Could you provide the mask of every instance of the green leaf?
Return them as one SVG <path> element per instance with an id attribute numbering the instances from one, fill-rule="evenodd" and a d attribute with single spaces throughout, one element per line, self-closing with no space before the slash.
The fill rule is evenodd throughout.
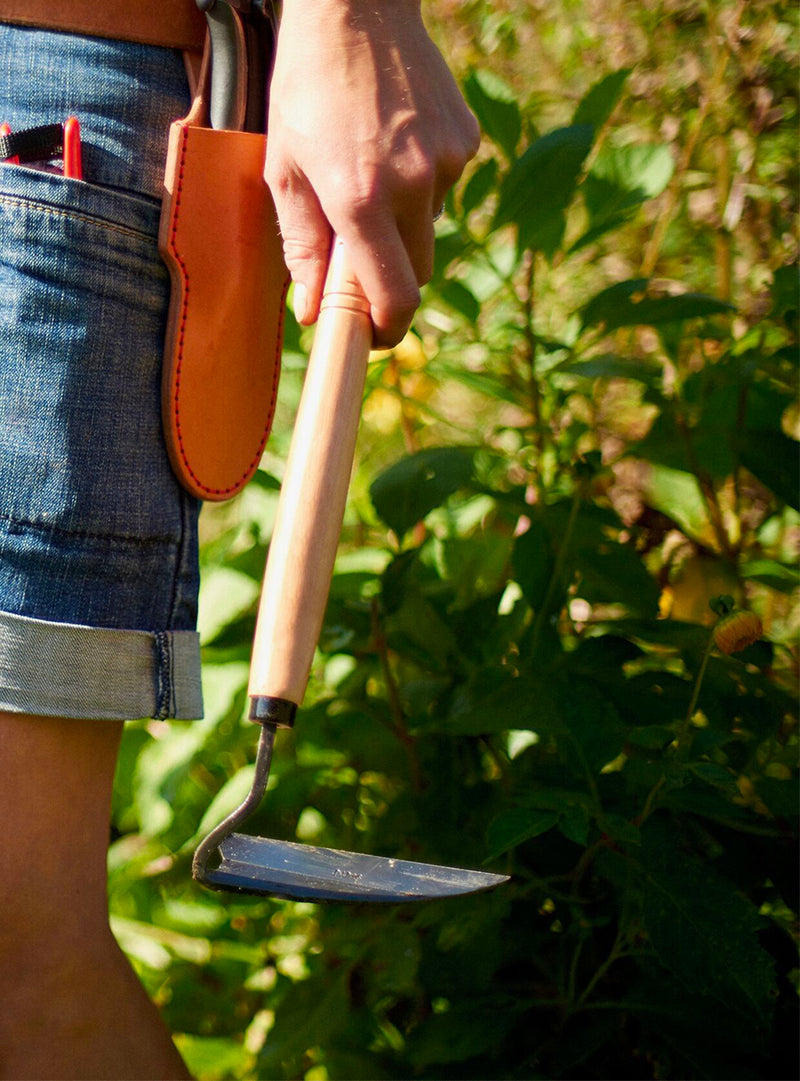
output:
<path id="1" fill-rule="evenodd" d="M 644 844 L 644 921 L 653 946 L 665 968 L 672 972 L 691 992 L 709 994 L 748 1017 L 755 1016 L 763 1026 L 769 1022 L 776 990 L 773 962 L 757 939 L 762 924 L 757 908 L 727 880 L 680 850 L 664 824 L 652 820 L 642 832 Z"/>
<path id="2" fill-rule="evenodd" d="M 797 818 L 800 807 L 800 792 L 798 775 L 784 780 L 770 777 L 762 777 L 758 779 L 756 786 L 757 793 L 764 801 L 773 814 L 781 818 L 792 819 Z"/>
<path id="3" fill-rule="evenodd" d="M 780 500 L 796 510 L 800 510 L 800 447 L 796 441 L 773 429 L 761 430 L 746 429 L 737 431 L 734 435 L 734 442 L 742 463 L 753 475 L 770 489 Z"/>
<path id="4" fill-rule="evenodd" d="M 627 742 L 639 747 L 652 750 L 660 750 L 673 741 L 675 734 L 672 729 L 658 725 L 649 725 L 630 729 L 627 734 Z"/>
<path id="5" fill-rule="evenodd" d="M 335 1034 L 346 1030 L 350 1007 L 347 985 L 349 971 L 345 968 L 324 977 L 302 981 L 291 986 L 283 999 L 268 1040 L 259 1056 L 259 1076 L 296 1076 L 299 1071 L 291 1068 L 291 1064 L 311 1048 L 327 1044 Z M 282 1073 L 275 1075 L 269 1071 L 280 1067 Z"/>
<path id="6" fill-rule="evenodd" d="M 610 635 L 601 635 L 582 639 L 577 648 L 567 656 L 567 665 L 570 672 L 587 675 L 596 680 L 620 680 L 622 686 L 627 686 L 627 680 L 622 670 L 624 665 L 642 655 L 642 650 L 627 639 Z"/>
<path id="7" fill-rule="evenodd" d="M 402 604 L 387 617 L 385 627 L 389 645 L 402 654 L 413 656 L 425 670 L 445 671 L 452 663 L 452 657 L 457 651 L 457 642 L 451 627 L 438 613 L 432 604 L 419 592 L 411 591 L 403 599 Z"/>
<path id="8" fill-rule="evenodd" d="M 594 128 L 586 124 L 554 130 L 537 140 L 512 166 L 501 185 L 500 198 L 493 224 L 494 229 L 509 222 L 518 225 L 520 247 L 540 250 L 550 257 L 560 243 L 564 227 L 564 212 L 572 200 L 585 158 L 591 147 Z"/>
<path id="9" fill-rule="evenodd" d="M 448 232 L 437 233 L 435 240 L 433 282 L 439 282 L 449 266 L 457 260 L 463 257 L 468 247 L 468 242 L 456 226 Z"/>
<path id="10" fill-rule="evenodd" d="M 416 930 L 398 921 L 389 928 L 390 934 L 380 935 L 370 949 L 369 960 L 373 975 L 371 979 L 371 993 L 374 998 L 389 993 L 394 995 L 411 994 L 415 991 L 421 953 L 419 936 Z"/>
<path id="11" fill-rule="evenodd" d="M 779 268 L 774 272 L 772 290 L 773 306 L 770 314 L 774 317 L 793 318 L 796 322 L 798 309 L 800 305 L 800 268 L 796 265 L 789 265 Z M 793 353 L 797 356 L 796 348 Z"/>
<path id="12" fill-rule="evenodd" d="M 457 279 L 447 279 L 438 286 L 437 291 L 439 295 L 447 304 L 466 318 L 469 322 L 474 324 L 477 320 L 481 310 L 479 302 L 471 291 Z"/>
<path id="13" fill-rule="evenodd" d="M 527 531 L 516 539 L 513 554 L 513 564 L 514 576 L 530 605 L 536 612 L 542 603 L 546 594 L 554 568 L 555 560 L 548 531 L 540 520 L 534 519 Z"/>
<path id="14" fill-rule="evenodd" d="M 597 685 L 585 679 L 573 677 L 569 682 L 557 685 L 555 697 L 566 730 L 571 738 L 566 749 L 570 750 L 577 769 L 582 773 L 597 774 L 603 766 L 618 756 L 623 746 L 625 731 L 616 708 Z"/>
<path id="15" fill-rule="evenodd" d="M 791 593 L 800 583 L 800 572 L 794 567 L 789 567 L 774 560 L 760 559 L 750 561 L 740 566 L 739 571 L 741 577 L 747 580 L 759 582 L 783 593 Z"/>
<path id="16" fill-rule="evenodd" d="M 570 359 L 555 366 L 551 371 L 591 379 L 602 378 L 606 379 L 623 378 L 653 385 L 661 380 L 663 370 L 660 364 L 637 357 L 625 357 L 612 354 L 601 354 L 584 359 L 580 358 Z"/>
<path id="17" fill-rule="evenodd" d="M 496 159 L 492 158 L 483 162 L 474 172 L 465 186 L 461 201 L 462 211 L 465 216 L 477 207 L 480 206 L 493 188 L 498 174 L 498 165 Z"/>
<path id="18" fill-rule="evenodd" d="M 590 814 L 585 807 L 576 805 L 570 808 L 560 817 L 558 822 L 559 830 L 566 839 L 584 847 L 587 843 L 590 824 Z"/>
<path id="19" fill-rule="evenodd" d="M 641 832 L 639 828 L 623 816 L 615 813 L 606 813 L 599 819 L 599 825 L 604 833 L 623 844 L 636 845 L 641 845 Z"/>
<path id="20" fill-rule="evenodd" d="M 582 310 L 582 327 L 604 324 L 607 331 L 626 326 L 647 325 L 657 326 L 673 322 L 731 312 L 734 308 L 728 303 L 704 294 L 686 293 L 674 296 L 647 296 L 648 279 L 631 279 L 608 287 L 587 303 Z"/>
<path id="21" fill-rule="evenodd" d="M 700 539 L 706 536 L 710 527 L 707 509 L 696 475 L 679 468 L 671 468 L 665 464 L 658 464 L 658 458 L 647 450 L 650 439 L 636 447 L 637 456 L 651 460 L 643 488 L 648 505 L 672 518 L 683 529 L 687 536 Z M 675 449 L 681 461 L 685 457 L 682 444 L 678 443 Z"/>
<path id="22" fill-rule="evenodd" d="M 670 619 L 664 620 L 646 620 L 623 619 L 609 621 L 603 625 L 609 633 L 664 646 L 671 646 L 677 650 L 685 650 L 698 651 L 704 648 L 708 638 L 708 629 L 702 625 Z M 666 679 L 670 678 L 668 674 L 664 674 Z"/>
<path id="23" fill-rule="evenodd" d="M 487 1051 L 496 1051 L 516 1019 L 516 1011 L 510 1006 L 498 1011 L 496 1003 L 467 1002 L 454 1005 L 444 1013 L 431 1015 L 415 1028 L 408 1042 L 408 1054 L 416 1073 L 433 1064 L 463 1062 Z"/>
<path id="24" fill-rule="evenodd" d="M 381 519 L 401 537 L 432 510 L 440 505 L 452 494 L 469 483 L 473 473 L 473 455 L 469 449 L 457 447 L 440 447 L 427 449 L 402 459 L 379 475 L 370 486 L 370 495 L 374 506 Z"/>
<path id="25" fill-rule="evenodd" d="M 632 548 L 605 539 L 595 549 L 582 548 L 576 552 L 575 565 L 579 573 L 579 580 L 576 587 L 576 595 L 592 604 L 605 603 L 616 603 L 624 605 L 632 613 L 646 617 L 656 615 L 658 610 L 659 590 L 657 583 L 647 570 L 638 555 Z"/>
<path id="26" fill-rule="evenodd" d="M 502 148 L 509 160 L 514 159 L 522 128 L 521 114 L 512 90 L 499 76 L 487 69 L 476 69 L 470 72 L 463 85 L 465 98 L 475 114 L 482 129 L 494 142 Z"/>
<path id="27" fill-rule="evenodd" d="M 602 218 L 593 224 L 568 247 L 566 254 L 570 255 L 595 242 L 601 237 L 625 224 L 631 218 L 631 210 L 625 210 L 617 214 Z"/>
<path id="28" fill-rule="evenodd" d="M 526 807 L 516 807 L 503 812 L 490 824 L 488 833 L 489 855 L 487 859 L 491 860 L 516 847 L 524 842 L 540 835 L 556 825 L 560 816 L 552 811 L 542 810 Z"/>
<path id="29" fill-rule="evenodd" d="M 554 731 L 561 729 L 561 715 L 551 688 L 545 679 L 514 674 L 507 668 L 487 668 L 479 670 L 466 684 L 459 688 L 446 721 L 445 732 L 456 735 L 479 735 L 510 730 Z"/>
<path id="30" fill-rule="evenodd" d="M 700 761 L 702 762 L 691 763 L 687 768 L 697 777 L 713 787 L 734 797 L 739 795 L 736 773 L 730 769 L 710 761 Z"/>
<path id="31" fill-rule="evenodd" d="M 602 78 L 591 87 L 578 104 L 572 120 L 573 125 L 591 124 L 598 131 L 610 117 L 620 97 L 626 81 L 631 71 L 631 68 L 623 68 L 609 74 Z"/>
<path id="32" fill-rule="evenodd" d="M 673 173 L 674 165 L 670 149 L 664 145 L 644 145 L 639 144 L 619 147 L 605 146 L 593 164 L 586 178 L 582 190 L 592 225 L 625 214 L 643 202 L 660 194 L 667 186 Z"/>
<path id="33" fill-rule="evenodd" d="M 569 247 L 570 254 L 597 240 L 601 236 L 625 223 L 643 202 L 658 195 L 668 184 L 674 167 L 670 150 L 662 145 L 630 145 L 621 147 L 605 146 L 587 175 L 581 189 L 589 216 L 589 224 L 585 233 Z"/>
<path id="34" fill-rule="evenodd" d="M 192 1076 L 205 1081 L 227 1081 L 231 1078 L 240 1077 L 252 1063 L 253 1057 L 239 1041 L 225 1037 L 208 1037 L 189 1034 L 181 1034 L 176 1037 L 177 1046 Z"/>

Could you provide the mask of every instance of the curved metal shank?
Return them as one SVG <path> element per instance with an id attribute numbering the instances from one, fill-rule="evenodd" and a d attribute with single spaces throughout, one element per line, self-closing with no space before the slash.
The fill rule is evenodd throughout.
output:
<path id="1" fill-rule="evenodd" d="M 222 842 L 233 833 L 236 827 L 248 817 L 260 804 L 265 792 L 269 775 L 276 728 L 274 724 L 264 724 L 261 731 L 255 765 L 255 771 L 251 789 L 246 799 L 203 840 L 196 850 L 193 858 L 192 871 L 193 878 L 201 883 L 208 884 L 206 880 L 208 860 Z"/>

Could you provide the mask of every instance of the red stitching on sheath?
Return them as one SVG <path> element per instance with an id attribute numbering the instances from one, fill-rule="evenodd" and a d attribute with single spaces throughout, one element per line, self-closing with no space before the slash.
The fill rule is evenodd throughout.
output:
<path id="1" fill-rule="evenodd" d="M 285 308 L 285 301 L 290 279 L 285 281 L 281 296 L 279 318 L 276 340 L 272 394 L 267 418 L 259 445 L 256 453 L 237 481 L 227 488 L 212 488 L 201 481 L 192 468 L 184 447 L 179 408 L 179 394 L 187 318 L 189 287 L 189 275 L 184 259 L 178 254 L 176 238 L 190 128 L 186 125 L 181 154 L 170 241 L 171 251 L 182 273 L 184 284 L 180 325 L 178 336 L 178 358 L 175 370 L 174 415 L 181 457 L 188 472 L 199 488 L 210 495 L 224 495 L 237 490 L 242 482 L 259 462 L 271 430 L 278 389 Z"/>

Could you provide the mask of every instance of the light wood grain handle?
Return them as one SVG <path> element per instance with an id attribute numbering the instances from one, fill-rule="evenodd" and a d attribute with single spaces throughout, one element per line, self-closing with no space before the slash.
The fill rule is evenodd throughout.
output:
<path id="1" fill-rule="evenodd" d="M 348 264 L 343 244 L 335 241 L 327 281 L 286 466 L 262 590 L 250 673 L 251 719 L 289 726 L 296 706 L 302 701 L 325 610 L 342 524 L 360 417 L 367 361 L 372 339 L 369 305 Z"/>

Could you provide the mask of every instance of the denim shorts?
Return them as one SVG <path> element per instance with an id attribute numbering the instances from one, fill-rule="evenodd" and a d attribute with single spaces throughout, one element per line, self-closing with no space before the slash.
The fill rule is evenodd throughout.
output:
<path id="1" fill-rule="evenodd" d="M 172 474 L 160 429 L 160 369 L 169 292 L 168 276 L 157 250 L 160 193 L 169 124 L 188 110 L 188 85 L 180 52 L 0 24 L 0 117 L 13 131 L 79 117 L 83 142 L 83 182 L 13 164 L 0 164 L 0 709 L 40 715 L 102 719 L 201 717 L 199 640 L 196 631 L 198 580 L 197 541 L 198 503 L 180 487 Z"/>

